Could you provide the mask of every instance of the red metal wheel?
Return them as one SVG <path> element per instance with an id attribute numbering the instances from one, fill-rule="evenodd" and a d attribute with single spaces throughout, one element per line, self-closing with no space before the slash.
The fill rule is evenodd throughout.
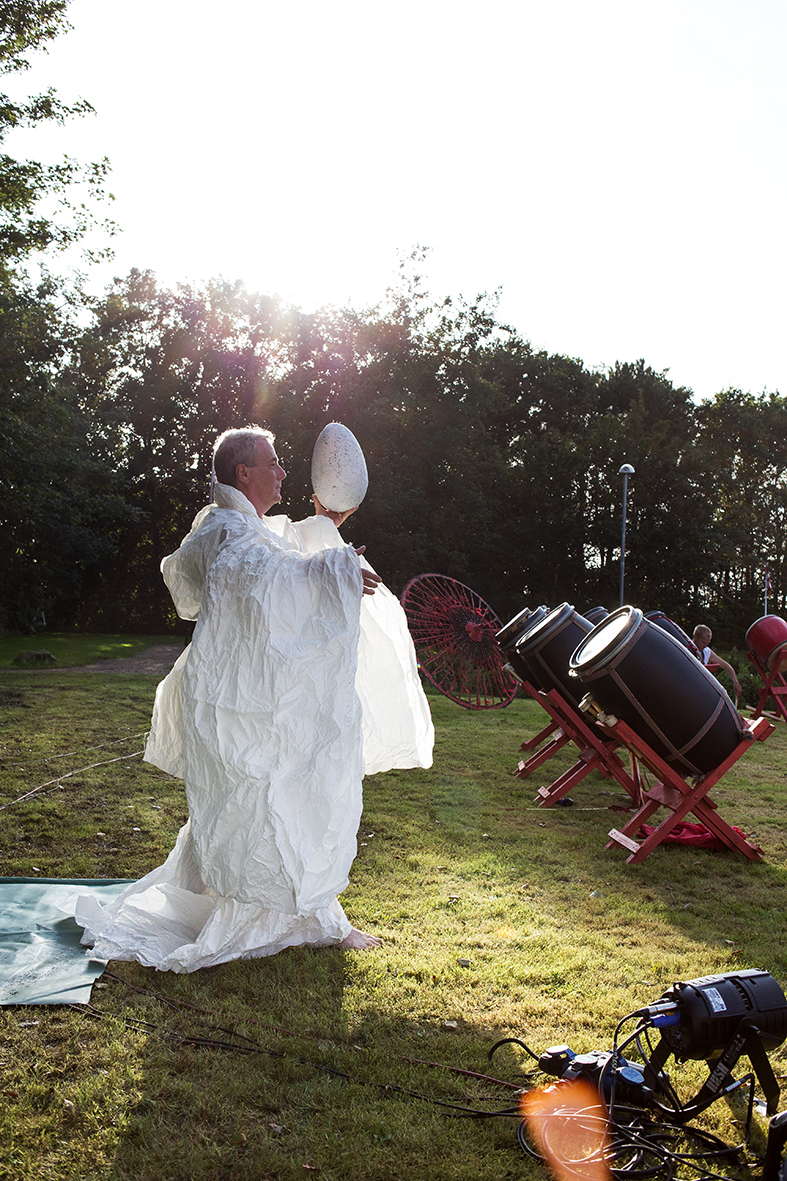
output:
<path id="1" fill-rule="evenodd" d="M 493 610 L 470 588 L 447 576 L 436 574 L 423 574 L 412 579 L 404 589 L 401 599 L 422 673 L 442 693 L 461 706 L 471 709 L 504 708 L 514 699 L 518 682 L 504 669 L 505 659 L 496 640 L 496 634 L 503 625 Z"/>

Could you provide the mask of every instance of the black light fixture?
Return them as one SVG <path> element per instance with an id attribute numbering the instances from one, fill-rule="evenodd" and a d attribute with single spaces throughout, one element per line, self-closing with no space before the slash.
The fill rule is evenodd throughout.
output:
<path id="1" fill-rule="evenodd" d="M 617 1025 L 611 1050 L 577 1054 L 566 1044 L 551 1046 L 539 1056 L 519 1038 L 506 1038 L 491 1048 L 490 1059 L 500 1044 L 519 1044 L 538 1064 L 539 1070 L 559 1078 L 554 1088 L 581 1079 L 592 1084 L 604 1099 L 615 1138 L 615 1149 L 620 1155 L 622 1173 L 634 1173 L 631 1161 L 648 1159 L 648 1177 L 672 1177 L 672 1164 L 679 1165 L 686 1158 L 674 1152 L 674 1137 L 668 1125 L 677 1124 L 706 1148 L 709 1134 L 691 1126 L 690 1121 L 719 1098 L 728 1098 L 748 1083 L 748 1110 L 744 1135 L 748 1144 L 754 1107 L 754 1081 L 756 1077 L 766 1098 L 766 1111 L 770 1117 L 761 1181 L 787 1181 L 787 1164 L 783 1156 L 787 1138 L 787 1111 L 774 1115 L 781 1092 L 766 1055 L 787 1040 L 787 1000 L 779 984 L 764 970 L 743 970 L 722 975 L 710 975 L 673 984 L 657 1001 L 628 1013 Z M 678 1061 L 706 1061 L 709 1071 L 708 1079 L 689 1103 L 681 1101 L 664 1068 L 671 1054 Z M 633 1108 L 658 1112 L 656 1124 L 631 1119 Z M 753 1070 L 738 1080 L 731 1073 L 743 1055 L 749 1059 Z M 519 1145 L 529 1152 L 523 1121 L 518 1132 Z M 716 1140 L 713 1152 L 734 1153 L 738 1151 Z M 668 1172 L 650 1169 L 650 1158 L 663 1161 Z M 624 1025 L 633 1019 L 637 1023 L 633 1031 L 623 1038 Z M 650 1036 L 656 1030 L 661 1036 L 654 1050 Z M 636 1058 L 623 1057 L 635 1051 Z M 709 1171 L 708 1178 L 720 1175 Z"/>
<path id="2" fill-rule="evenodd" d="M 679 1122 L 687 1122 L 721 1096 L 740 1085 L 731 1074 L 740 1057 L 747 1055 L 765 1096 L 767 1115 L 773 1115 L 778 1105 L 780 1089 L 766 1054 L 782 1044 L 787 1036 L 787 1000 L 779 984 L 765 971 L 752 969 L 724 975 L 713 975 L 675 984 L 667 989 L 659 1001 L 640 1010 L 661 1033 L 661 1040 L 644 1065 L 645 1083 L 657 1093 L 668 1089 L 663 1067 L 671 1054 L 678 1060 L 705 1060 L 709 1065 L 709 1078 L 691 1101 L 681 1106 Z"/>

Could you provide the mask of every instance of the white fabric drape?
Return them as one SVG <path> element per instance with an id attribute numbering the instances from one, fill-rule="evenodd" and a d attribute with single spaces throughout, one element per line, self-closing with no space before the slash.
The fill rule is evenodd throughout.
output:
<path id="1" fill-rule="evenodd" d="M 339 943 L 351 930 L 337 897 L 347 884 L 362 807 L 361 776 L 394 767 L 431 766 L 433 730 L 403 612 L 395 597 L 381 585 L 373 596 L 362 596 L 361 561 L 328 518 L 316 516 L 295 524 L 283 516 L 260 519 L 242 493 L 218 483 L 213 504 L 199 514 L 180 548 L 162 562 L 162 570 L 180 617 L 197 620 L 193 642 L 158 688 L 145 759 L 185 780 L 190 817 L 166 863 L 130 887 L 108 909 L 83 899 L 75 914 L 99 958 L 132 959 L 163 969 L 185 971 L 234 958 L 271 954 L 294 943 Z"/>

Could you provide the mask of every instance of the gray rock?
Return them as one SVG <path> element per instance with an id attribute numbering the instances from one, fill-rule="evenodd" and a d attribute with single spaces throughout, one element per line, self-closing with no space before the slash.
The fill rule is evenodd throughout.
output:
<path id="1" fill-rule="evenodd" d="M 38 666 L 53 665 L 58 663 L 56 658 L 52 653 L 45 649 L 20 652 L 13 660 L 12 663 L 19 666 L 27 666 L 34 665 Z"/>

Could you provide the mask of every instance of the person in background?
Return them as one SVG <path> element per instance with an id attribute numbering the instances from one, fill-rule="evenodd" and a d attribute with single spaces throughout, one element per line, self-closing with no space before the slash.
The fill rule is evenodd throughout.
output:
<path id="1" fill-rule="evenodd" d="M 697 625 L 694 630 L 692 638 L 700 653 L 702 662 L 705 666 L 712 665 L 720 667 L 730 676 L 733 686 L 736 699 L 741 695 L 741 687 L 734 668 L 711 649 L 712 631 L 707 625 Z"/>

